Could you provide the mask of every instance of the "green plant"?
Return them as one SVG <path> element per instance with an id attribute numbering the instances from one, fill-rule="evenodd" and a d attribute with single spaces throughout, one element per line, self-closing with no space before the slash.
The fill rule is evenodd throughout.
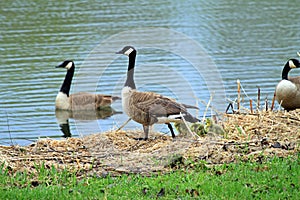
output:
<path id="1" fill-rule="evenodd" d="M 7 168 L 2 163 L 0 166 L 0 195 L 2 199 L 56 199 L 60 198 L 65 199 L 151 199 L 155 198 L 164 199 L 187 199 L 191 198 L 210 199 L 297 199 L 300 188 L 299 178 L 300 174 L 299 163 L 300 165 L 299 155 L 287 158 L 263 158 L 258 162 L 243 162 L 218 165 L 208 166 L 206 162 L 189 159 L 180 161 L 178 169 L 166 174 L 159 173 L 148 176 L 144 176 L 137 174 L 125 174 L 118 177 L 113 177 L 109 175 L 105 177 L 93 176 L 88 176 L 81 178 L 77 177 L 75 172 L 66 170 L 59 171 L 52 166 L 39 165 L 35 165 L 36 173 L 22 172 L 13 172 Z"/>

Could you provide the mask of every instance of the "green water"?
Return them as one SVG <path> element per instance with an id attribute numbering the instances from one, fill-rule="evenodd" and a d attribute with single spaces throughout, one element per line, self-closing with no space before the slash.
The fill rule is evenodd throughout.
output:
<path id="1" fill-rule="evenodd" d="M 182 1 L 178 0 L 172 1 L 78 1 L 0 1 L 0 38 L 1 42 L 0 93 L 0 145 L 15 144 L 25 145 L 41 137 L 59 138 L 63 136 L 57 121 L 54 105 L 55 97 L 63 80 L 66 71 L 53 68 L 65 59 L 73 59 L 78 67 L 75 78 L 79 84 L 70 91 L 85 89 L 102 93 L 119 95 L 123 84 L 127 61 L 126 57 L 117 57 L 114 53 L 128 43 L 137 47 L 139 52 L 137 61 L 136 82 L 141 90 L 154 91 L 176 98 L 186 103 L 193 104 L 198 100 L 200 111 L 191 113 L 200 116 L 205 107 L 200 101 L 208 102 L 211 93 L 209 86 L 219 87 L 219 83 L 214 84 L 211 79 L 216 73 L 211 73 L 210 65 L 202 66 L 200 71 L 194 71 L 193 64 L 186 56 L 193 55 L 197 59 L 196 49 L 187 41 L 192 41 L 200 45 L 203 49 L 205 59 L 214 63 L 221 76 L 227 99 L 235 100 L 236 96 L 236 79 L 240 79 L 249 98 L 256 99 L 257 85 L 261 88 L 263 98 L 272 99 L 274 88 L 280 79 L 282 67 L 288 58 L 297 57 L 296 53 L 299 49 L 300 28 L 299 23 L 299 4 L 294 1 L 246 1 L 240 0 L 236 1 L 214 0 L 210 1 L 198 0 Z M 116 114 L 105 119 L 88 120 L 69 118 L 70 131 L 73 136 L 108 130 L 118 126 L 127 119 L 126 114 Z M 219 102 L 216 106 L 223 113 L 226 104 L 225 99 L 214 99 Z M 114 111 L 122 111 L 121 102 L 117 102 L 113 105 Z M 132 122 L 126 128 L 142 128 L 137 124 Z M 157 130 L 169 132 L 158 125 Z M 185 94 L 188 90 L 192 93 Z M 297 74 L 296 70 L 291 74 Z"/>

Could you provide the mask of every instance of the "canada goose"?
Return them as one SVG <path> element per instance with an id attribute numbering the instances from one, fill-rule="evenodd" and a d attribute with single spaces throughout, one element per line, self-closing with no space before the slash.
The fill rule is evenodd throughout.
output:
<path id="1" fill-rule="evenodd" d="M 295 59 L 291 59 L 289 60 L 288 60 L 284 67 L 282 71 L 282 79 L 278 84 L 276 87 L 275 93 L 276 95 L 276 99 L 281 106 L 286 110 L 291 110 L 295 109 L 300 108 L 300 76 L 296 77 L 288 77 L 288 74 L 291 69 L 300 67 L 299 60 Z"/>
<path id="2" fill-rule="evenodd" d="M 123 49 L 115 53 L 119 54 L 123 54 L 129 57 L 129 60 L 127 73 L 127 77 L 126 81 L 122 90 L 122 106 L 124 111 L 130 118 L 139 123 L 143 125 L 143 128 L 145 136 L 144 139 L 146 140 L 148 138 L 149 130 L 153 124 L 157 123 L 162 124 L 167 124 L 171 132 L 173 139 L 175 135 L 172 127 L 170 123 L 173 122 L 182 122 L 181 116 L 184 116 L 185 120 L 189 122 L 195 122 L 200 121 L 187 112 L 187 108 L 191 108 L 198 109 L 197 107 L 183 104 L 179 103 L 174 100 L 156 93 L 150 92 L 140 92 L 136 90 L 134 79 L 134 73 L 135 61 L 137 52 L 134 47 L 130 46 L 125 46 Z"/>
<path id="3" fill-rule="evenodd" d="M 71 87 L 72 79 L 74 74 L 75 66 L 74 62 L 70 60 L 67 60 L 62 63 L 59 65 L 55 67 L 58 68 L 65 68 L 67 69 L 67 73 L 65 77 L 64 81 L 56 98 L 56 102 L 55 103 L 56 109 L 67 110 L 93 110 L 98 109 L 101 107 L 110 106 L 111 103 L 118 99 L 120 99 L 120 97 L 108 95 L 98 94 L 94 94 L 83 92 L 76 93 L 71 95 L 69 95 L 70 87 Z"/>

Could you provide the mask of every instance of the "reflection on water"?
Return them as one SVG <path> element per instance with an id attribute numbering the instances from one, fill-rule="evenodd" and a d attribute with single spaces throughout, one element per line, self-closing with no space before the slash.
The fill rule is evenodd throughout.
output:
<path id="1" fill-rule="evenodd" d="M 56 118 L 61 130 L 63 134 L 63 137 L 71 137 L 72 135 L 69 122 L 69 119 L 73 119 L 81 121 L 85 121 L 87 122 L 101 119 L 105 119 L 110 117 L 115 114 L 122 114 L 122 112 L 118 112 L 113 109 L 114 108 L 109 107 L 105 107 L 100 110 L 88 110 L 78 111 L 56 110 L 55 113 Z"/>

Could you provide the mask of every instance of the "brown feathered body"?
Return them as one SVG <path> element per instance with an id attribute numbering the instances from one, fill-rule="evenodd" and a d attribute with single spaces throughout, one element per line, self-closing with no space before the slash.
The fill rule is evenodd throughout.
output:
<path id="1" fill-rule="evenodd" d="M 163 123 L 178 122 L 182 121 L 180 113 L 183 115 L 186 120 L 190 122 L 195 122 L 199 120 L 194 117 L 188 113 L 187 108 L 192 108 L 197 109 L 197 107 L 183 104 L 177 102 L 173 99 L 166 97 L 156 93 L 150 92 L 140 92 L 134 89 L 128 87 L 124 87 L 122 91 L 122 104 L 123 108 L 127 115 L 135 121 L 146 126 L 150 126 L 156 123 Z"/>
<path id="2" fill-rule="evenodd" d="M 89 93 L 83 92 L 72 94 L 68 97 L 65 93 L 59 92 L 56 99 L 56 109 L 69 110 L 92 110 L 99 109 L 102 107 L 110 106 L 115 100 L 120 99 L 120 97 L 108 95 L 96 94 Z"/>
<path id="3" fill-rule="evenodd" d="M 278 84 L 276 88 L 276 99 L 277 101 L 284 109 L 289 110 L 293 110 L 299 108 L 300 108 L 300 77 L 292 77 L 287 80 L 281 80 Z"/>

